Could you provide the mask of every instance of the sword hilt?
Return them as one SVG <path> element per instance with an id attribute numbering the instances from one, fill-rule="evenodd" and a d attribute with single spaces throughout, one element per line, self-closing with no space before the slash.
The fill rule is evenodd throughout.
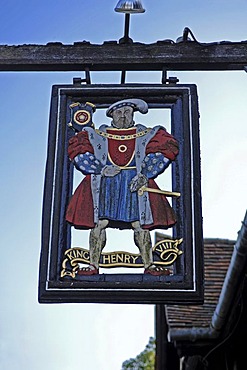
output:
<path id="1" fill-rule="evenodd" d="M 158 194 L 162 194 L 168 197 L 180 197 L 181 193 L 177 192 L 172 192 L 158 189 L 150 188 L 143 186 L 138 190 L 138 195 L 141 196 L 142 196 L 145 191 L 150 192 L 156 193 Z"/>

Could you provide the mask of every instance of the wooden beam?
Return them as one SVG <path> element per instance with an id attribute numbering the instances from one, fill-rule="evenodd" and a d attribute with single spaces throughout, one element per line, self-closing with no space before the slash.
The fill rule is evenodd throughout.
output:
<path id="1" fill-rule="evenodd" d="M 247 65 L 247 41 L 233 43 L 228 41 L 208 44 L 203 44 L 192 41 L 177 43 L 165 40 L 150 44 L 135 43 L 129 44 L 120 44 L 116 41 L 109 41 L 105 42 L 101 45 L 92 44 L 85 41 L 67 45 L 57 42 L 44 45 L 0 45 L 0 71 L 82 71 L 88 68 L 92 71 L 122 71 L 120 70 L 136 71 L 175 70 L 179 71 L 226 70 L 244 70 Z"/>

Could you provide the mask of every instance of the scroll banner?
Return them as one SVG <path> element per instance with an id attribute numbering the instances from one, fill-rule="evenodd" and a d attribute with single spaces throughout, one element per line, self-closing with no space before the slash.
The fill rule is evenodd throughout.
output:
<path id="1" fill-rule="evenodd" d="M 183 253 L 182 251 L 178 249 L 178 245 L 182 244 L 183 239 L 164 239 L 155 244 L 153 248 L 153 260 L 155 265 L 169 266 L 173 264 L 179 255 Z M 104 268 L 125 267 L 135 268 L 139 268 L 143 267 L 143 263 L 140 254 L 136 254 L 130 253 L 123 251 L 118 251 L 114 252 L 110 252 L 101 254 L 99 266 Z M 89 250 L 79 247 L 69 248 L 64 254 L 64 258 L 62 264 L 61 277 L 69 276 L 75 278 L 77 270 L 79 269 L 79 264 L 90 264 Z"/>

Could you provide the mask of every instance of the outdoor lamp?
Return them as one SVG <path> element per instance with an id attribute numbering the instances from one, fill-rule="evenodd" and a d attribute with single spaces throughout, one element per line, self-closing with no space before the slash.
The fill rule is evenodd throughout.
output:
<path id="1" fill-rule="evenodd" d="M 119 40 L 119 43 L 132 43 L 133 41 L 129 36 L 130 16 L 130 14 L 133 14 L 144 13 L 145 11 L 140 0 L 131 0 L 133 1 L 127 0 L 119 0 L 114 10 L 117 12 L 121 13 L 125 13 L 125 28 L 124 37 Z"/>
<path id="2" fill-rule="evenodd" d="M 115 8 L 116 13 L 117 12 L 133 14 L 134 13 L 144 13 L 145 11 L 145 10 L 142 6 L 142 4 L 140 0 L 135 0 L 131 1 L 127 0 L 119 0 Z"/>
<path id="3" fill-rule="evenodd" d="M 119 0 L 114 10 L 117 12 L 121 13 L 125 13 L 125 26 L 124 35 L 123 37 L 119 39 L 119 43 L 122 44 L 129 44 L 133 43 L 133 40 L 129 37 L 130 19 L 130 14 L 135 14 L 142 13 L 146 12 L 142 5 L 141 0 L 131 0 L 133 1 L 127 0 Z M 125 81 L 126 71 L 122 71 L 121 81 L 122 85 Z"/>

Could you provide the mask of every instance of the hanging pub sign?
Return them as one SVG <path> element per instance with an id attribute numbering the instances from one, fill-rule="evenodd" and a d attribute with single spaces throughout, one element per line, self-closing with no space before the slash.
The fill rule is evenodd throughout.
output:
<path id="1" fill-rule="evenodd" d="M 194 303 L 201 304 L 203 300 L 203 245 L 202 226 L 198 99 L 196 85 L 127 85 L 55 85 L 52 89 L 47 158 L 44 189 L 42 225 L 42 239 L 39 280 L 39 303 L 79 302 L 163 304 Z"/>

